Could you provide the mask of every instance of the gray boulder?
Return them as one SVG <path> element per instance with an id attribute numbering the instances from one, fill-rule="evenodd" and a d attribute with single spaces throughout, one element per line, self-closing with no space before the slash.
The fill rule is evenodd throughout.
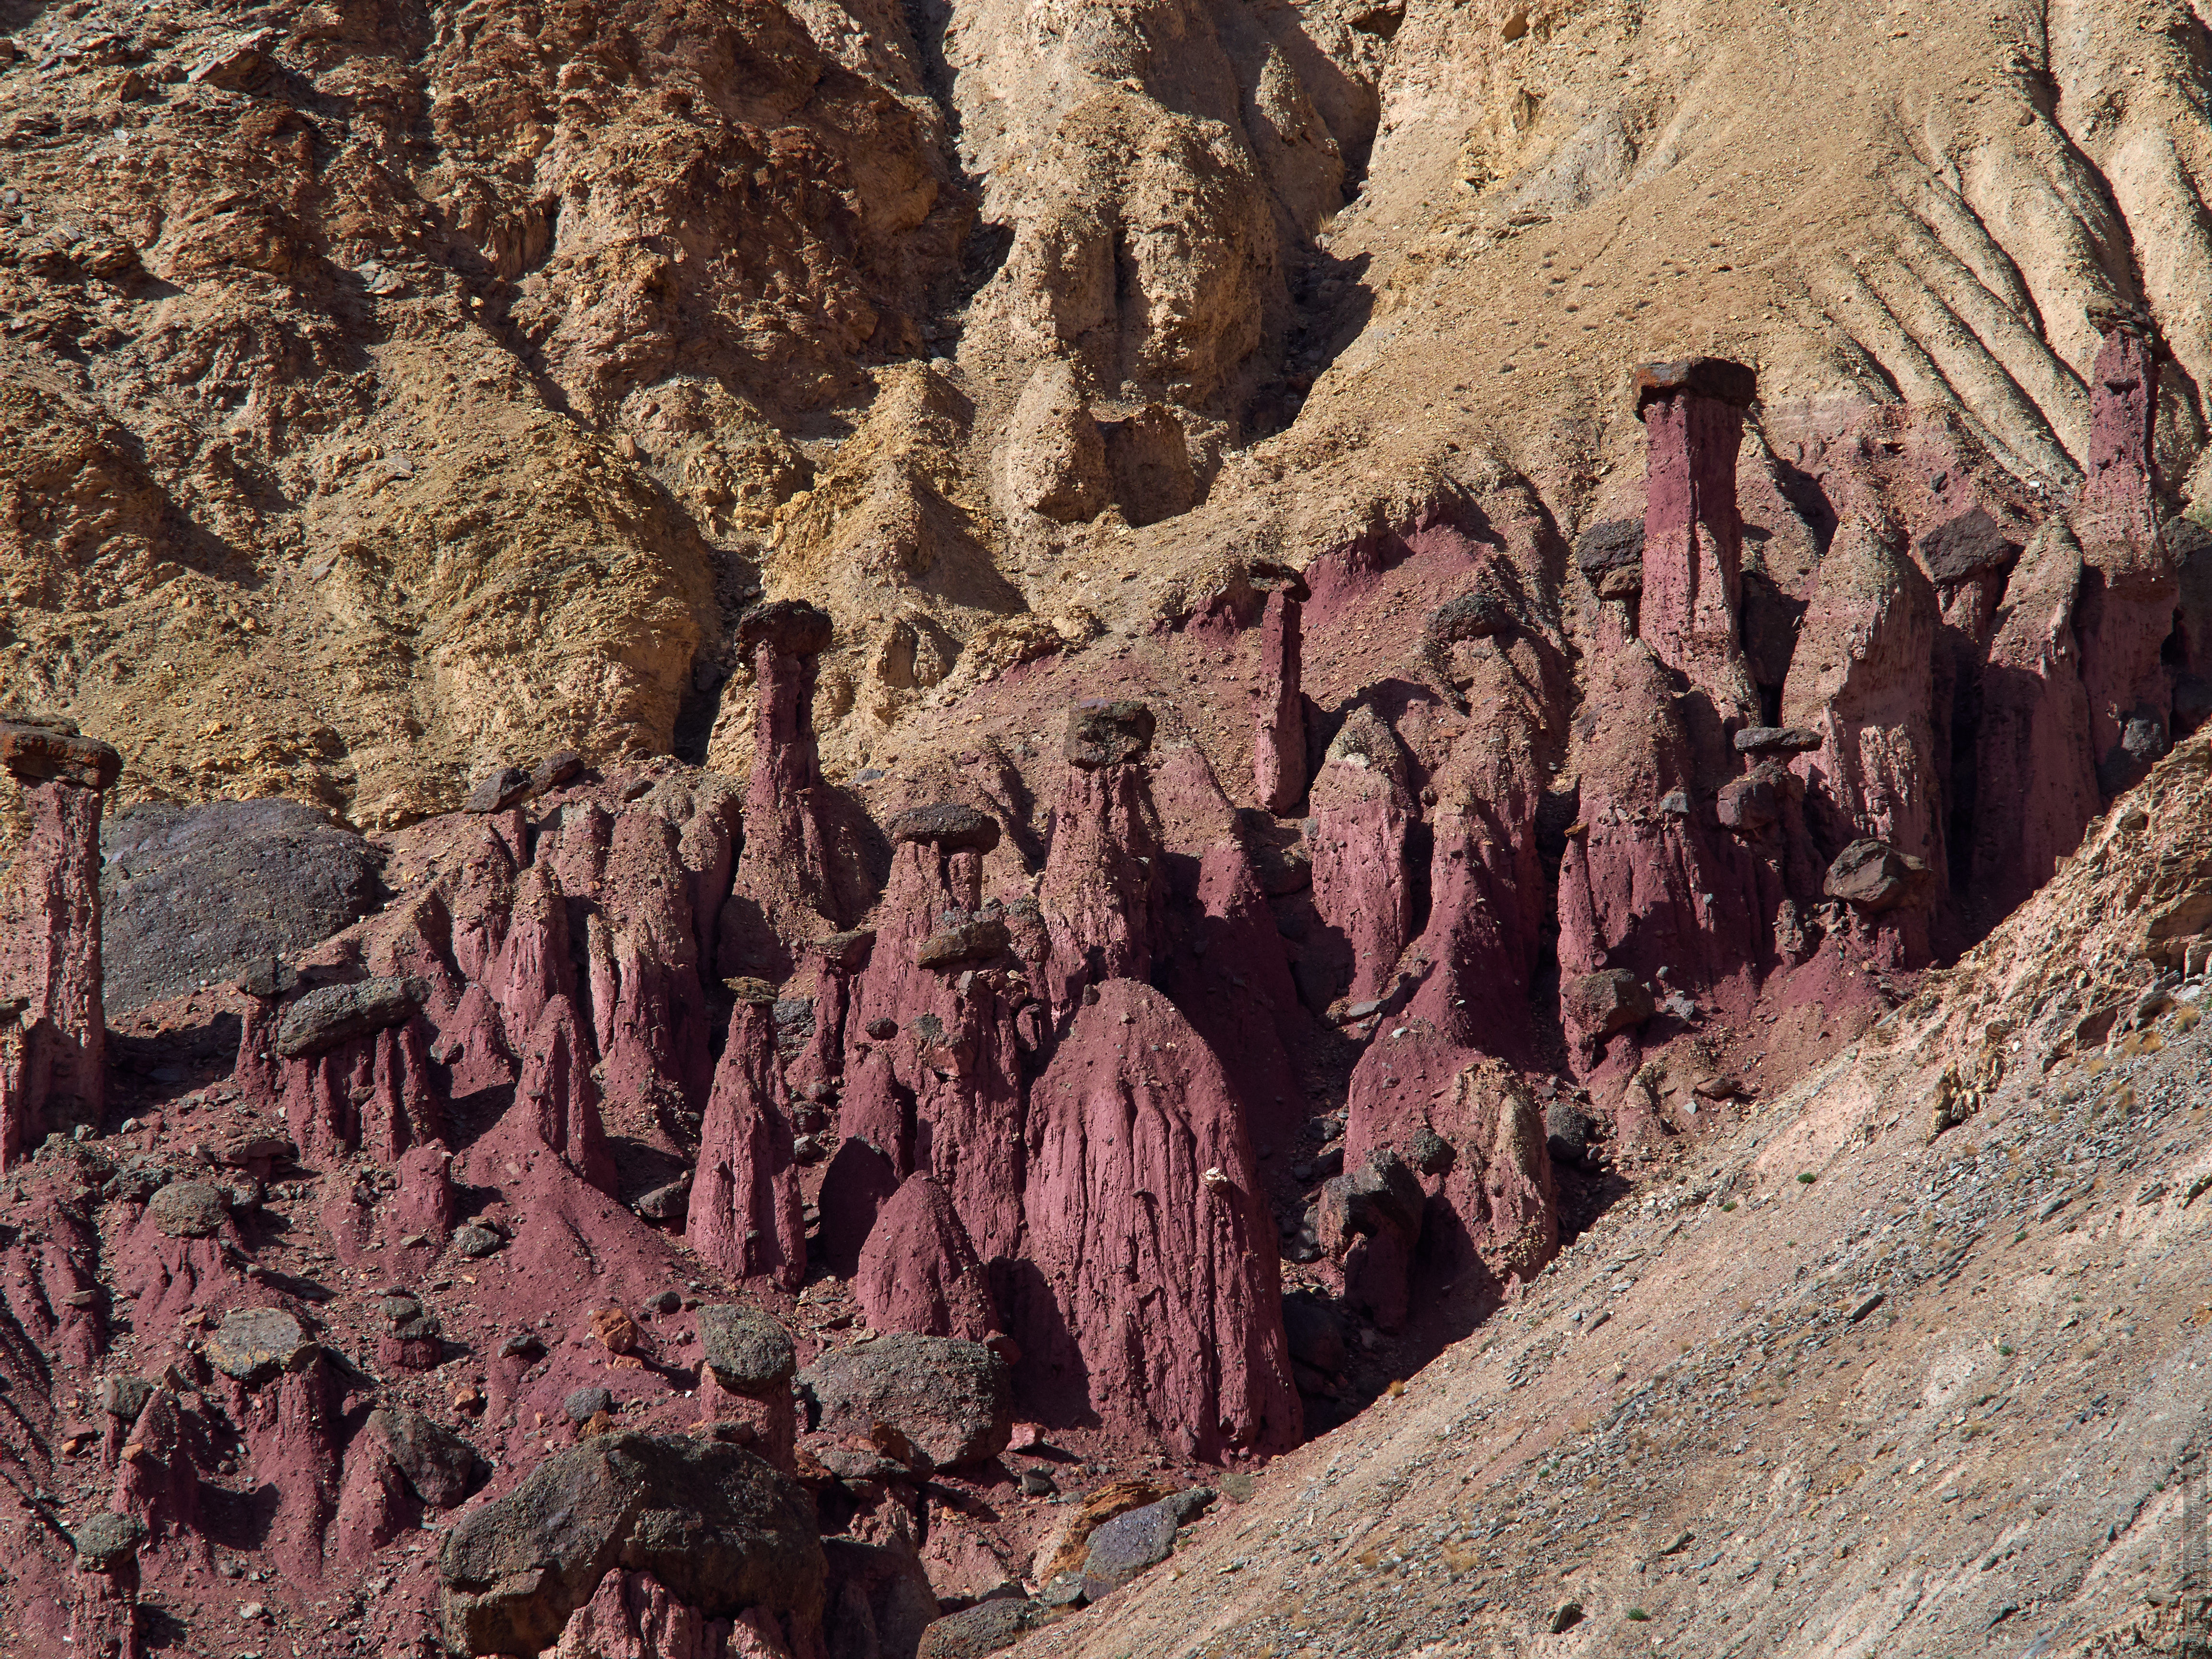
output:
<path id="1" fill-rule="evenodd" d="M 235 1309 L 225 1316 L 207 1345 L 208 1358 L 223 1374 L 253 1388 L 267 1382 L 286 1370 L 309 1344 L 308 1334 L 297 1318 L 281 1309 Z"/>
<path id="2" fill-rule="evenodd" d="M 1194 1488 L 1109 1519 L 1091 1533 L 1084 1570 L 1085 1593 L 1093 1601 L 1125 1583 L 1173 1553 L 1178 1528 L 1204 1512 L 1214 1498 L 1206 1488 Z"/>
<path id="3" fill-rule="evenodd" d="M 554 1644 L 574 1609 L 590 1599 L 607 1571 L 650 1572 L 678 1600 L 716 1620 L 756 1607 L 817 1628 L 823 1611 L 825 1564 L 812 1498 L 797 1482 L 743 1448 L 720 1442 L 624 1432 L 601 1436 L 548 1458 L 510 1492 L 463 1516 L 447 1534 L 440 1554 L 442 1619 L 448 1641 L 469 1654 L 534 1654 Z"/>
<path id="4" fill-rule="evenodd" d="M 1071 763 L 1087 770 L 1139 760 L 1148 752 L 1156 728 L 1155 718 L 1146 703 L 1133 700 L 1085 699 L 1070 709 L 1063 753 Z"/>
<path id="5" fill-rule="evenodd" d="M 398 1407 L 382 1407 L 371 1411 L 363 1429 L 383 1449 L 417 1496 L 426 1504 L 442 1510 L 456 1507 L 489 1477 L 489 1467 L 471 1443 L 420 1413 Z"/>
<path id="6" fill-rule="evenodd" d="M 1008 1598 L 987 1601 L 931 1623 L 923 1633 L 918 1649 L 918 1659 L 973 1659 L 1008 1648 L 1037 1624 L 1042 1610 L 1038 1604 L 1030 1601 Z"/>
<path id="7" fill-rule="evenodd" d="M 1577 1027 L 1592 1039 L 1600 1042 L 1651 1019 L 1657 1006 L 1650 988 L 1633 974 L 1625 969 L 1607 969 L 1571 979 L 1562 988 L 1563 1013 Z"/>
<path id="8" fill-rule="evenodd" d="M 209 1183 L 192 1182 L 173 1182 L 155 1191 L 149 1202 L 148 1212 L 160 1231 L 173 1238 L 204 1237 L 216 1234 L 228 1214 L 229 1202 L 225 1190 Z"/>
<path id="9" fill-rule="evenodd" d="M 137 1516 L 104 1511 L 91 1517 L 76 1530 L 72 1539 L 81 1569 L 110 1573 L 131 1561 L 148 1536 L 148 1528 Z"/>
<path id="10" fill-rule="evenodd" d="M 921 1471 L 975 1462 L 995 1455 L 1010 1443 L 1012 1419 L 1010 1373 L 1003 1358 L 981 1343 L 897 1333 L 825 1354 L 798 1376 L 808 1402 L 811 1428 L 864 1437 L 878 1422 L 898 1431 L 914 1448 Z"/>
<path id="11" fill-rule="evenodd" d="M 279 1026 L 275 1048 L 280 1056 L 292 1060 L 320 1054 L 344 1042 L 403 1024 L 412 1017 L 425 997 L 422 986 L 416 980 L 393 977 L 320 987 L 302 995 L 288 1008 Z"/>
<path id="12" fill-rule="evenodd" d="M 360 835 L 333 824 L 321 813 L 294 801 L 218 801 L 190 807 L 149 803 L 118 815 L 103 826 L 102 920 L 103 994 L 109 1018 L 187 993 L 201 981 L 223 982 L 319 942 L 374 910 L 384 896 L 381 855 Z"/>
<path id="13" fill-rule="evenodd" d="M 1867 838 L 1851 842 L 1835 857 L 1825 878 L 1824 891 L 1827 896 L 1847 901 L 1866 915 L 1880 914 L 1893 909 L 1926 906 L 1934 897 L 1938 877 L 1923 861 L 1881 841 Z"/>
<path id="14" fill-rule="evenodd" d="M 796 1369 L 795 1350 L 789 1332 L 770 1315 L 752 1307 L 709 1304 L 698 1309 L 698 1328 L 705 1364 L 721 1387 L 743 1395 L 767 1400 L 785 1393 Z"/>

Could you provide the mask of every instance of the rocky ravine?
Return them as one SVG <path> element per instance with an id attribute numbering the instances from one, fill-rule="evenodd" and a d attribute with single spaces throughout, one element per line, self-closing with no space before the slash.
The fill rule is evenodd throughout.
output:
<path id="1" fill-rule="evenodd" d="M 0 18 L 9 430 L 0 1000 L 0 1651 L 978 1653 L 1036 1638 L 1106 1651 L 1954 1651 L 2196 1638 L 2124 1533 L 2185 1486 L 2195 1400 L 2174 1323 L 2195 1212 L 2188 1140 L 2197 999 L 2211 915 L 2199 791 L 2208 543 L 2197 502 L 2204 32 L 2192 12 L 2001 7 L 1968 19 L 1771 7 L 1080 10 L 270 7 L 222 15 L 95 5 Z M 2031 1264 L 1984 1333 L 2014 1370 L 1990 1371 L 1974 1409 L 2109 1413 L 2135 1399 L 2096 1467 L 1998 1434 L 1950 1462 L 1898 1402 L 1955 1398 L 1993 1363 L 1936 1324 L 1977 1249 Z M 2085 1376 L 2026 1339 L 2060 1272 L 2144 1310 Z M 1814 1448 L 1778 1412 L 1827 1423 L 1847 1370 L 1868 1439 Z"/>

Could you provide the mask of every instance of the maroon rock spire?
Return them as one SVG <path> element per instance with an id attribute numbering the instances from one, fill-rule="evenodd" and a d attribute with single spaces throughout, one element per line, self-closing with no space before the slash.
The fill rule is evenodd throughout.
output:
<path id="1" fill-rule="evenodd" d="M 1748 1008 L 1765 945 L 1759 908 L 1760 884 L 1750 856 L 1716 824 L 1708 826 L 1696 793 L 1697 747 L 1680 700 L 1671 695 L 1668 673 L 1646 641 L 1639 640 L 1598 665 L 1587 706 L 1596 717 L 1577 750 L 1581 781 L 1580 821 L 1570 831 L 1559 872 L 1558 906 L 1562 1000 L 1578 1072 L 1589 1066 L 1610 1031 L 1577 1024 L 1579 981 L 1619 969 L 1653 986 L 1664 969 L 1674 986 L 1703 1000 L 1710 994 L 1738 1008 Z"/>
<path id="2" fill-rule="evenodd" d="M 1718 358 L 1640 365 L 1633 376 L 1638 410 L 1647 432 L 1646 500 L 1638 633 L 1662 660 L 1709 699 L 1717 720 L 1754 718 L 1759 706 L 1740 639 L 1741 523 L 1735 491 L 1743 411 L 1756 397 L 1756 373 L 1746 366 Z"/>
<path id="3" fill-rule="evenodd" d="M 879 1203 L 896 1182 L 919 1168 L 942 1183 L 975 1247 L 987 1261 L 1012 1254 L 1020 1236 L 1023 1105 L 1018 1015 L 1029 995 L 1009 954 L 1012 936 L 1002 915 L 981 906 L 982 859 L 1000 842 L 1000 824 L 988 815 L 953 802 L 899 813 L 886 826 L 894 844 L 893 862 L 873 950 L 846 1015 L 847 1054 L 838 1129 L 847 1139 L 824 1181 L 824 1243 L 833 1264 L 854 1261 Z"/>
<path id="4" fill-rule="evenodd" d="M 531 1132 L 589 1184 L 611 1195 L 617 1188 L 612 1156 L 605 1135 L 588 1038 L 579 1017 L 567 996 L 556 996 L 544 1006 L 522 1043 L 522 1070 L 510 1112 L 526 1116 Z"/>
<path id="5" fill-rule="evenodd" d="M 1254 732 L 1254 782 L 1255 799 L 1267 811 L 1279 815 L 1291 811 L 1304 793 L 1307 781 L 1302 689 L 1302 609 L 1310 592 L 1303 579 L 1291 574 L 1268 594 L 1261 627 L 1260 647 L 1261 684 Z"/>
<path id="6" fill-rule="evenodd" d="M 830 643 L 833 625 L 828 614 L 803 601 L 778 601 L 753 606 L 738 621 L 738 646 L 753 665 L 756 678 L 754 757 L 743 810 L 743 845 L 736 864 L 736 897 L 723 910 L 716 959 L 723 973 L 757 972 L 781 980 L 789 970 L 791 942 L 834 931 L 838 924 L 825 826 L 818 751 L 812 713 L 818 653 Z"/>
<path id="7" fill-rule="evenodd" d="M 1370 706 L 1355 708 L 1333 741 L 1312 784 L 1308 840 L 1312 862 L 1312 901 L 1327 929 L 1323 938 L 1310 944 L 1307 959 L 1326 975 L 1328 994 L 1358 1004 L 1383 995 L 1393 983 L 1397 963 L 1411 935 L 1412 887 L 1406 857 L 1407 826 L 1416 811 L 1408 781 L 1406 753 L 1394 732 Z"/>
<path id="8" fill-rule="evenodd" d="M 1030 1407 L 1070 1421 L 1091 1410 L 1111 1428 L 1148 1434 L 1184 1455 L 1216 1461 L 1232 1447 L 1281 1451 L 1298 1441 L 1303 1424 L 1284 1336 L 1274 1230 L 1240 1110 L 1220 1063 L 1174 1006 L 1147 985 L 1112 978 L 1088 988 L 1055 1056 L 1033 1091 L 1025 1205 L 1030 1231 L 1027 1255 L 1040 1275 L 1015 1322 L 1024 1353 L 1016 1380 Z"/>
<path id="9" fill-rule="evenodd" d="M 1064 750 L 1068 765 L 1054 816 L 1054 832 L 1038 894 L 1048 939 L 1043 993 L 1057 1022 L 1064 1023 L 1083 987 L 1113 978 L 1146 979 L 1151 973 L 1161 930 L 1160 829 L 1144 764 L 1156 726 L 1152 711 L 1141 702 L 1087 700 L 1071 708 Z"/>
<path id="10" fill-rule="evenodd" d="M 946 1190 L 929 1176 L 917 1174 L 908 1177 L 881 1210 L 860 1253 L 852 1288 L 872 1328 L 982 1342 L 1002 1331 L 1001 1319 L 981 1264 Z"/>
<path id="11" fill-rule="evenodd" d="M 2091 749 L 2100 789 L 2109 798 L 2134 785 L 2169 745 L 2172 708 L 2171 682 L 2161 657 L 2180 589 L 2174 561 L 2158 528 L 2154 439 L 2159 378 L 2158 349 L 2148 327 L 2137 319 L 2107 315 L 2108 329 L 2091 372 L 2092 423 L 2089 471 L 2071 516 L 2087 570 L 2075 624 L 2081 651 L 2081 677 L 2089 703 Z"/>
<path id="12" fill-rule="evenodd" d="M 100 1121 L 105 1101 L 105 1039 L 100 927 L 100 831 L 104 792 L 120 773 L 120 757 L 110 745 L 82 736 L 65 720 L 0 720 L 0 763 L 24 787 L 32 822 L 31 835 L 9 870 L 0 899 L 0 1170 L 22 1160 L 49 1132 Z"/>
<path id="13" fill-rule="evenodd" d="M 775 988 L 755 979 L 732 981 L 736 998 L 728 1036 L 708 1104 L 690 1202 L 686 1238 L 701 1256 L 734 1277 L 768 1277 L 786 1289 L 797 1289 L 805 1274 L 806 1245 L 790 1121 L 775 1039 Z"/>
<path id="14" fill-rule="evenodd" d="M 565 808 L 553 866 L 561 892 L 584 900 L 569 912 L 571 941 L 581 908 L 587 979 L 585 1004 L 590 1009 L 604 1097 L 623 1106 L 648 1102 L 665 1117 L 668 1105 L 699 1110 L 712 1076 L 706 996 L 699 975 L 690 880 L 681 864 L 677 829 L 658 814 L 642 811 L 607 812 L 586 805 Z"/>

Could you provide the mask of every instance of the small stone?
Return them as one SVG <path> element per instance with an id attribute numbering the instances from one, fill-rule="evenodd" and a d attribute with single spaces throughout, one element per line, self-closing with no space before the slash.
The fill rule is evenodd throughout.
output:
<path id="1" fill-rule="evenodd" d="M 916 966 L 931 969 L 943 969 L 967 963 L 989 959 L 1003 954 L 1010 948 L 1011 936 L 1005 922 L 996 916 L 977 916 L 928 935 L 915 949 Z"/>
<path id="2" fill-rule="evenodd" d="M 1825 878 L 1823 890 L 1827 896 L 1844 900 L 1869 915 L 1897 908 L 1923 907 L 1933 898 L 1937 876 L 1923 861 L 1876 839 L 1852 841 L 1835 857 Z"/>
<path id="3" fill-rule="evenodd" d="M 1059 1490 L 1057 1484 L 1050 1474 L 1042 1468 L 1032 1467 L 1023 1471 L 1020 1480 L 1021 1488 L 1024 1494 L 1032 1497 L 1044 1497 L 1056 1494 Z"/>
<path id="4" fill-rule="evenodd" d="M 1073 1608 L 1082 1607 L 1087 1599 L 1083 1575 L 1079 1571 L 1070 1571 L 1057 1575 L 1040 1589 L 1037 1598 L 1041 1605 L 1049 1609 Z"/>
<path id="5" fill-rule="evenodd" d="M 611 1392 L 603 1386 L 591 1385 L 579 1388 L 570 1392 L 563 1400 L 563 1413 L 573 1423 L 582 1424 L 601 1413 L 610 1413 L 614 1406 Z"/>
<path id="6" fill-rule="evenodd" d="M 918 1659 L 975 1659 L 1011 1646 L 1038 1622 L 1039 1604 L 1024 1600 L 1000 1599 L 988 1601 L 939 1619 L 925 1627 L 916 1652 Z"/>
<path id="7" fill-rule="evenodd" d="M 1638 416 L 1653 401 L 1683 395 L 1703 397 L 1747 409 L 1757 397 L 1757 371 L 1745 364 L 1718 357 L 1695 357 L 1680 360 L 1639 364 L 1633 373 L 1632 384 Z"/>
<path id="8" fill-rule="evenodd" d="M 427 987 L 417 980 L 388 977 L 318 988 L 302 995 L 288 1009 L 278 1029 L 275 1047 L 280 1058 L 298 1059 L 322 1053 L 348 1040 L 404 1024 L 414 1016 L 427 995 Z"/>
<path id="9" fill-rule="evenodd" d="M 1641 594 L 1644 526 L 1641 519 L 1622 519 L 1594 524 L 1578 538 L 1575 549 L 1576 564 L 1602 599 L 1628 599 Z"/>
<path id="10" fill-rule="evenodd" d="M 98 1393 L 98 1403 L 106 1414 L 125 1423 L 135 1423 L 155 1393 L 155 1384 L 146 1378 L 128 1374 L 102 1378 Z"/>
<path id="11" fill-rule="evenodd" d="M 1739 730 L 1733 738 L 1734 747 L 1739 753 L 1753 754 L 1773 752 L 1808 752 L 1821 748 L 1823 740 L 1819 732 L 1805 728 L 1758 726 Z"/>
<path id="12" fill-rule="evenodd" d="M 663 1316 L 673 1314 L 680 1310 L 682 1304 L 681 1294 L 673 1289 L 667 1289 L 648 1299 L 644 1305 L 647 1312 Z"/>
<path id="13" fill-rule="evenodd" d="M 525 1332 L 509 1337 L 502 1344 L 499 1351 L 501 1358 L 524 1358 L 545 1352 L 545 1345 L 542 1339 L 534 1334 Z"/>
<path id="14" fill-rule="evenodd" d="M 781 600 L 755 605 L 741 615 L 737 629 L 737 644 L 749 658 L 760 646 L 766 645 L 781 655 L 807 656 L 817 654 L 830 645 L 834 635 L 834 623 L 828 613 L 802 600 Z"/>
<path id="15" fill-rule="evenodd" d="M 572 749 L 556 751 L 545 757 L 532 773 L 529 781 L 530 794 L 538 795 L 566 783 L 576 776 L 583 769 L 583 757 Z"/>
<path id="16" fill-rule="evenodd" d="M 1548 1626 L 1551 1634 L 1561 1634 L 1581 1621 L 1584 1616 L 1583 1609 L 1578 1602 L 1568 1601 L 1561 1605 L 1553 1615 Z"/>
<path id="17" fill-rule="evenodd" d="M 465 1225 L 456 1230 L 453 1237 L 453 1247 L 465 1256 L 472 1259 L 482 1259 L 496 1253 L 505 1247 L 506 1240 L 497 1233 L 481 1226 Z"/>
<path id="18" fill-rule="evenodd" d="M 57 781 L 102 791 L 114 784 L 121 769 L 121 756 L 110 744 L 80 735 L 74 723 L 59 718 L 17 718 L 0 721 L 0 766 L 21 782 L 33 783 Z"/>
<path id="19" fill-rule="evenodd" d="M 177 1181 L 155 1192 L 147 1210 L 160 1231 L 172 1238 L 207 1237 L 217 1232 L 229 1212 L 228 1198 L 224 1190 L 210 1183 Z"/>
<path id="20" fill-rule="evenodd" d="M 632 1207 L 636 1214 L 648 1221 L 662 1223 L 684 1220 L 687 1216 L 692 1181 L 688 1172 L 676 1180 L 648 1192 L 637 1200 Z"/>
<path id="21" fill-rule="evenodd" d="M 1634 974 L 1624 969 L 1609 969 L 1574 978 L 1563 987 L 1562 1005 L 1566 1018 L 1593 1041 L 1601 1042 L 1620 1031 L 1647 1022 L 1657 1010 L 1651 992 Z"/>
<path id="22" fill-rule="evenodd" d="M 462 810 L 469 813 L 487 814 L 501 811 L 518 803 L 532 791 L 532 775 L 515 766 L 504 767 L 480 780 L 468 794 Z"/>
<path id="23" fill-rule="evenodd" d="M 898 1021 L 889 1018 L 879 1018 L 868 1022 L 866 1028 L 866 1035 L 873 1041 L 887 1041 L 896 1036 L 899 1030 Z"/>

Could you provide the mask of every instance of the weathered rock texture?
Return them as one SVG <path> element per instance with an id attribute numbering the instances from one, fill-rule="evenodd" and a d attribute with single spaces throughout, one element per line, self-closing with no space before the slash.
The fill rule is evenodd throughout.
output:
<path id="1" fill-rule="evenodd" d="M 793 1131 L 775 1046 L 773 991 L 754 981 L 739 992 L 702 1129 L 685 1237 L 702 1257 L 733 1278 L 764 1278 L 794 1290 L 804 1276 L 806 1250 L 797 1175 L 792 1155 Z"/>
<path id="2" fill-rule="evenodd" d="M 0 721 L 0 765 L 26 789 L 33 825 L 0 890 L 0 1170 L 19 1162 L 46 1133 L 101 1122 L 106 1084 L 99 838 L 104 793 L 120 772 L 120 758 L 111 746 L 78 734 L 72 725 Z"/>
<path id="3" fill-rule="evenodd" d="M 1187 1452 L 1212 1459 L 1231 1446 L 1271 1451 L 1296 1441 L 1301 1423 L 1283 1336 L 1276 1249 L 1247 1132 L 1220 1063 L 1167 1000 L 1135 981 L 1108 978 L 1081 1005 L 1056 1057 L 1034 1089 L 1025 1202 L 1038 1278 L 1016 1321 L 1029 1390 L 1078 1420 L 1087 1414 L 1148 1432 Z"/>

